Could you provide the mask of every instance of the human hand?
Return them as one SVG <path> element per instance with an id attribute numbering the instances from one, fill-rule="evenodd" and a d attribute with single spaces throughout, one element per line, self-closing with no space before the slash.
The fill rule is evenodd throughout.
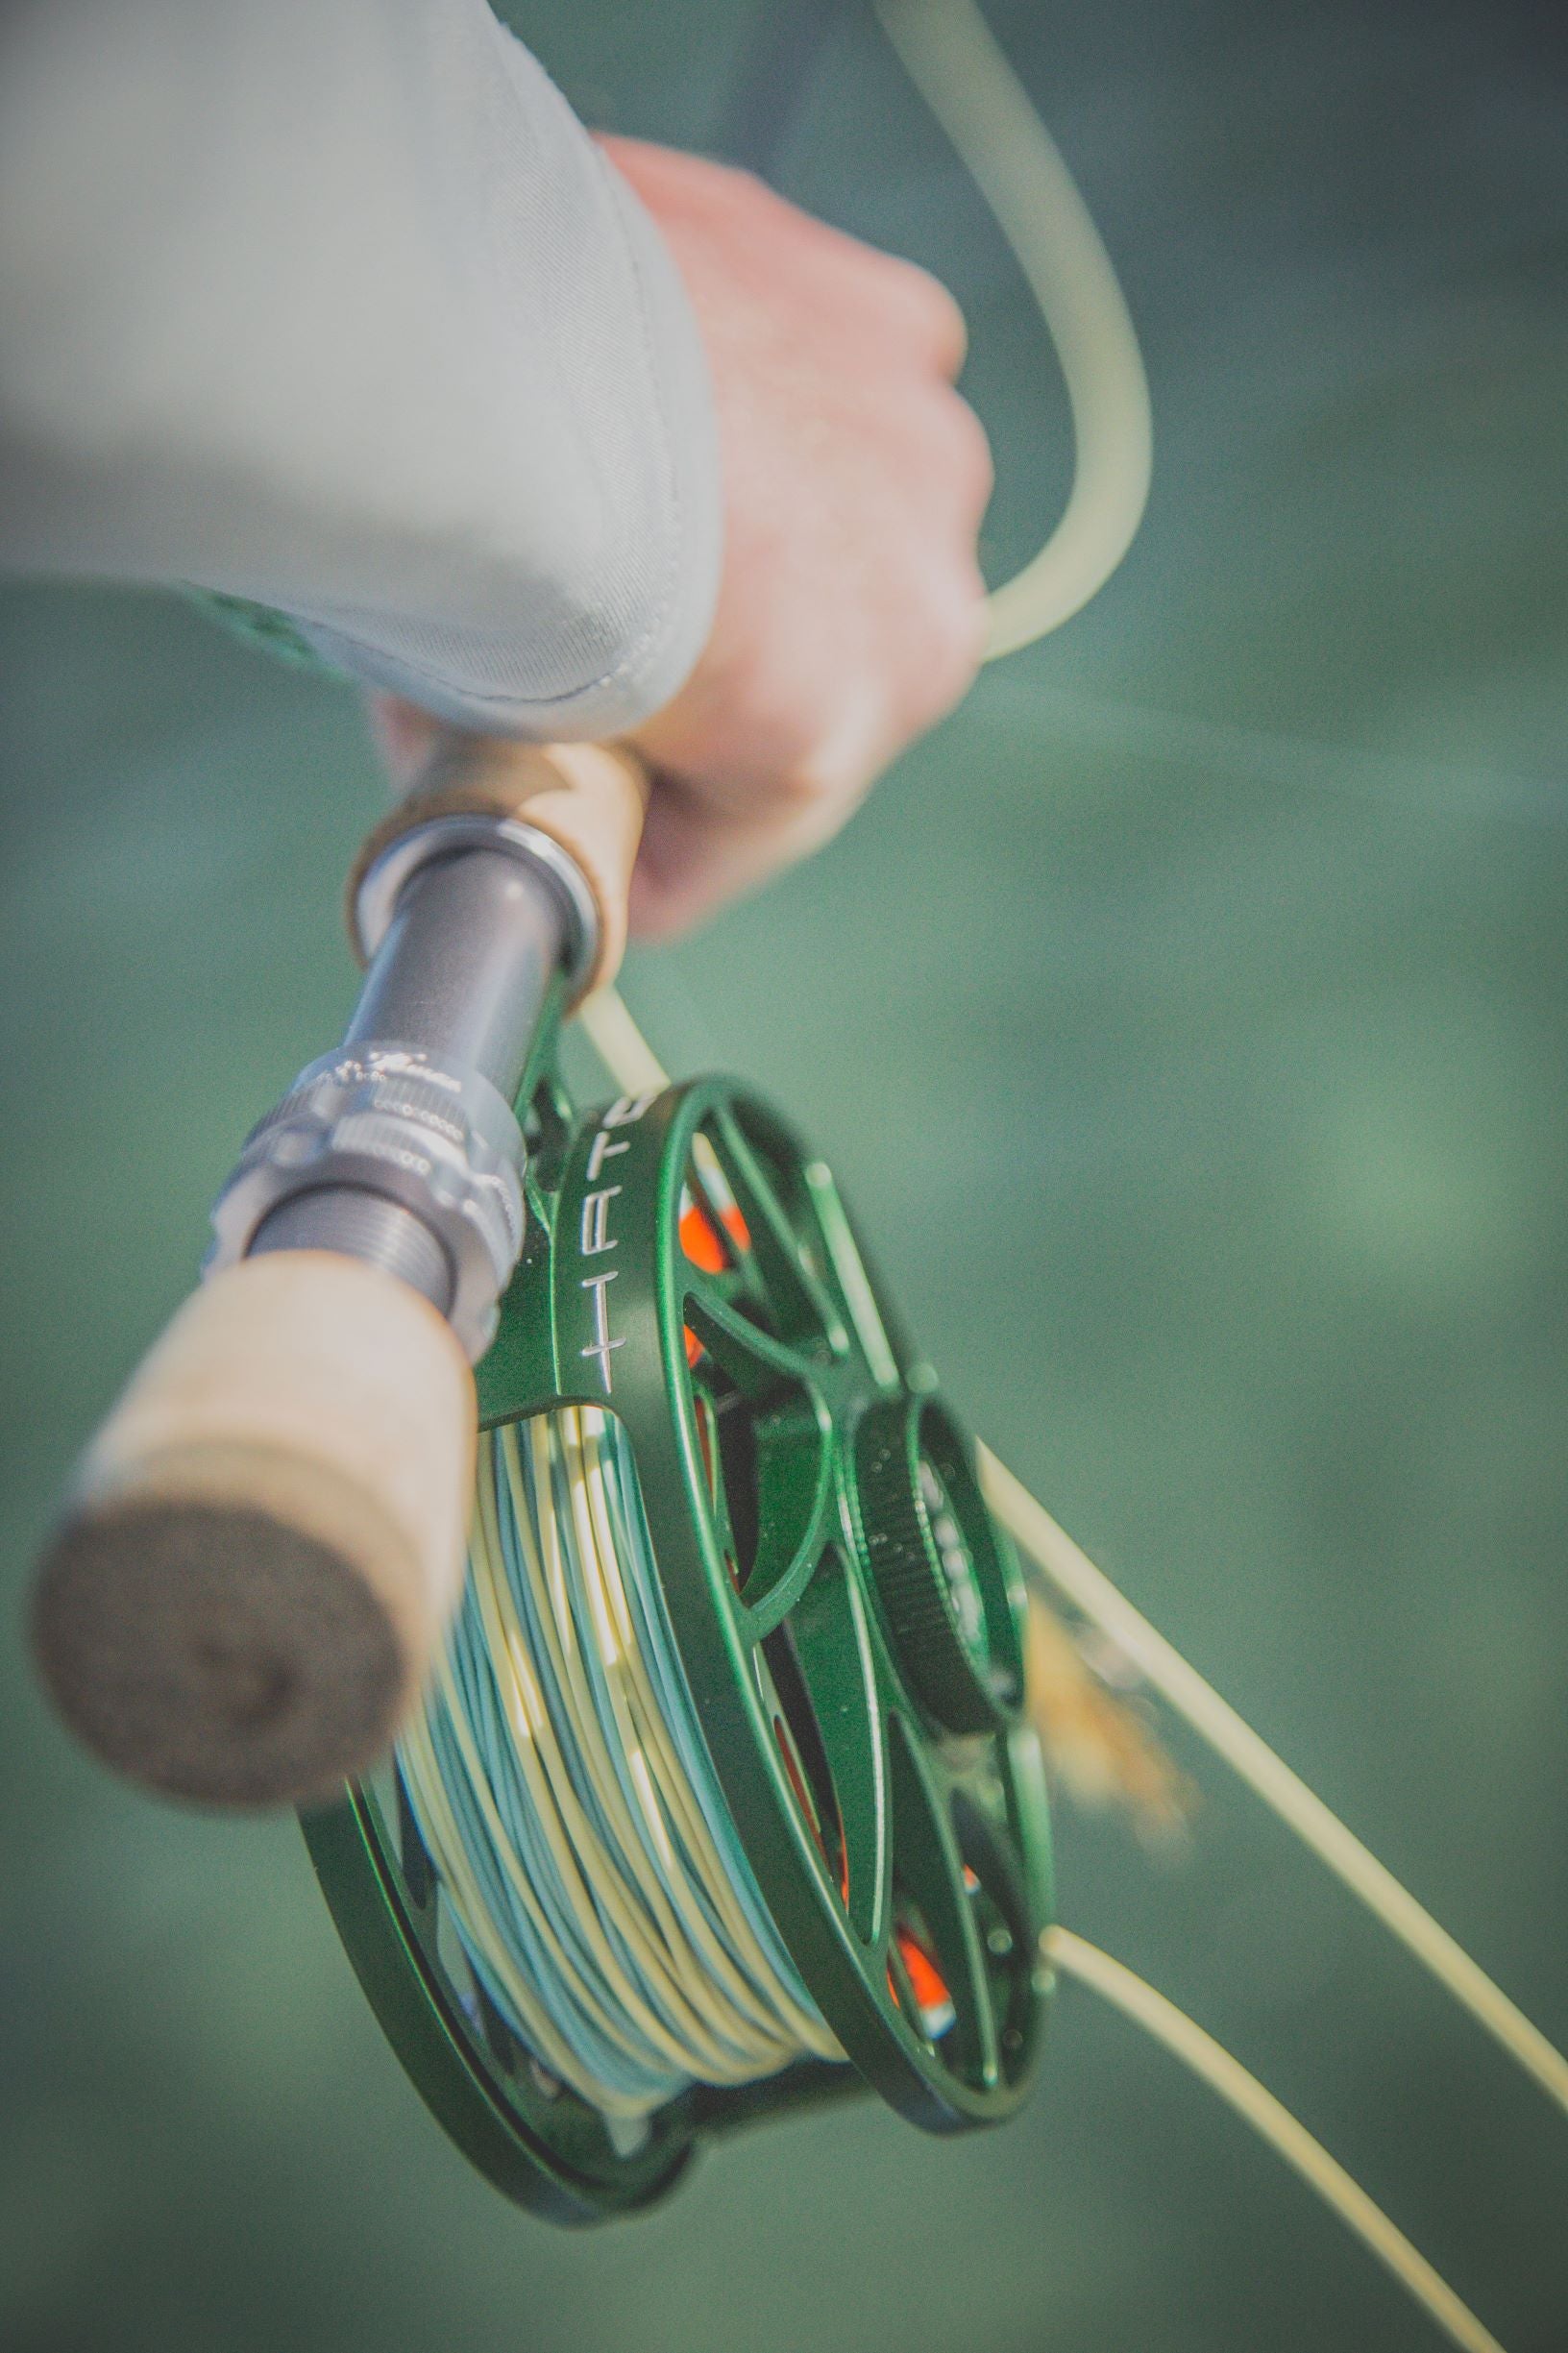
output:
<path id="1" fill-rule="evenodd" d="M 818 223 L 746 174 L 690 156 L 617 137 L 601 143 L 658 224 L 685 282 L 707 352 L 718 412 L 726 549 L 711 640 L 683 689 L 634 738 L 658 772 L 630 901 L 632 929 L 646 938 L 678 931 L 824 843 L 844 823 L 882 768 L 961 699 L 979 662 L 985 615 L 974 544 L 992 478 L 984 431 L 951 384 L 964 356 L 964 323 L 952 297 L 928 274 Z"/>
<path id="2" fill-rule="evenodd" d="M 980 658 L 985 615 L 974 544 L 992 478 L 984 430 L 951 384 L 964 356 L 965 328 L 955 302 L 926 272 L 843 235 L 786 203 L 750 176 L 691 156 L 626 139 L 604 139 L 603 146 L 659 226 L 684 281 L 707 353 L 717 409 L 726 540 L 717 611 L 709 642 L 680 694 L 633 735 L 656 775 L 631 891 L 630 929 L 645 938 L 676 933 L 821 845 L 845 823 L 879 772 L 966 692 Z M 373 713 L 393 774 L 405 776 L 428 750 L 439 723 L 385 697 Z"/>

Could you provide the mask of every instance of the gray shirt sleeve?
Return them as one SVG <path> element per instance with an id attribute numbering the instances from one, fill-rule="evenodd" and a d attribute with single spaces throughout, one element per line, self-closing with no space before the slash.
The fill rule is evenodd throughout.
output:
<path id="1" fill-rule="evenodd" d="M 721 557 L 718 461 L 703 354 L 676 272 L 653 225 L 531 57 L 476 0 L 14 0 L 0 21 L 0 557 L 13 568 L 200 585 L 282 608 L 333 662 L 463 724 L 538 737 L 609 735 L 657 708 L 681 683 L 708 634 Z"/>

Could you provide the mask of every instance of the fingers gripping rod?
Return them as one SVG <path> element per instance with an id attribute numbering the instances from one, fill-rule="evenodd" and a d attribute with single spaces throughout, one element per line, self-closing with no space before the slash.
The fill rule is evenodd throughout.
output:
<path id="1" fill-rule="evenodd" d="M 382 1754 L 418 1694 L 460 1589 L 477 1414 L 470 1366 L 484 1351 L 523 1241 L 523 1138 L 512 1104 L 561 1010 L 615 974 L 647 785 L 633 755 L 602 747 L 532 748 L 476 740 L 444 754 L 363 847 L 349 887 L 350 928 L 367 974 L 342 1045 L 309 1066 L 252 1135 L 217 1202 L 205 1285 L 178 1312 L 87 1449 L 39 1575 L 33 1628 L 43 1677 L 67 1721 L 109 1764 L 145 1784 L 201 1802 L 257 1806 L 320 1799 Z"/>

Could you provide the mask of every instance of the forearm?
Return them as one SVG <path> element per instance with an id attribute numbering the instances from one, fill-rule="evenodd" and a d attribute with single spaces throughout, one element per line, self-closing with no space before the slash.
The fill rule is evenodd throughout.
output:
<path id="1" fill-rule="evenodd" d="M 464 723 L 533 735 L 614 733 L 656 707 L 679 685 L 707 636 L 720 562 L 717 467 L 702 356 L 679 282 L 654 230 L 533 61 L 475 0 L 271 0 L 265 9 L 212 8 L 209 0 L 56 0 L 7 14 L 0 86 L 0 551 L 13 566 L 154 581 L 187 580 L 285 608 L 342 665 Z"/>

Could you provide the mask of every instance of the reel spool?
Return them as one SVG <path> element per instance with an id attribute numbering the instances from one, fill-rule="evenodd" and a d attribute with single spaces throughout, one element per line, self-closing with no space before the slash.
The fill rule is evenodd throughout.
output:
<path id="1" fill-rule="evenodd" d="M 536 1089 L 528 1115 L 527 1240 L 478 1380 L 481 1497 L 465 1601 L 447 1663 L 394 1764 L 303 1822 L 322 1887 L 363 1986 L 409 2075 L 459 2146 L 508 2197 L 560 2221 L 588 2222 L 651 2202 L 671 2188 L 701 2137 L 753 2118 L 872 2088 L 915 2123 L 941 2132 L 1001 2121 L 1023 2097 L 1040 2042 L 1047 1976 L 1039 1950 L 1051 1905 L 1048 1833 L 1040 1749 L 1023 1717 L 1022 1593 L 1016 1557 L 982 1500 L 970 1447 L 870 1271 L 831 1175 L 763 1104 L 723 1080 L 704 1080 L 577 1117 L 553 1076 Z M 547 1569 L 567 1640 L 578 1629 L 602 1715 L 629 1630 L 702 1823 L 666 1822 L 677 1865 L 710 1835 L 725 1882 L 693 1900 L 752 2005 L 770 1992 L 794 2018 L 763 2054 L 615 2101 L 597 2093 L 590 2054 L 615 2027 L 613 1980 L 568 1952 L 576 1924 L 560 1908 L 508 1947 L 491 1902 L 517 1821 L 473 1792 L 514 1747 L 477 1596 L 500 1558 L 519 1628 L 541 1606 L 523 1563 L 560 1541 Z M 534 1616 L 525 1664 L 560 1748 L 552 1823 L 591 1844 L 580 1879 L 621 1961 L 605 1853 L 645 1924 L 661 1910 L 658 1805 L 630 1794 L 619 1836 L 572 1723 L 568 1676 Z M 616 1552 L 629 1609 L 595 1643 L 582 1546 Z M 753 1961 L 734 1963 L 724 1906 L 750 1923 Z"/>

